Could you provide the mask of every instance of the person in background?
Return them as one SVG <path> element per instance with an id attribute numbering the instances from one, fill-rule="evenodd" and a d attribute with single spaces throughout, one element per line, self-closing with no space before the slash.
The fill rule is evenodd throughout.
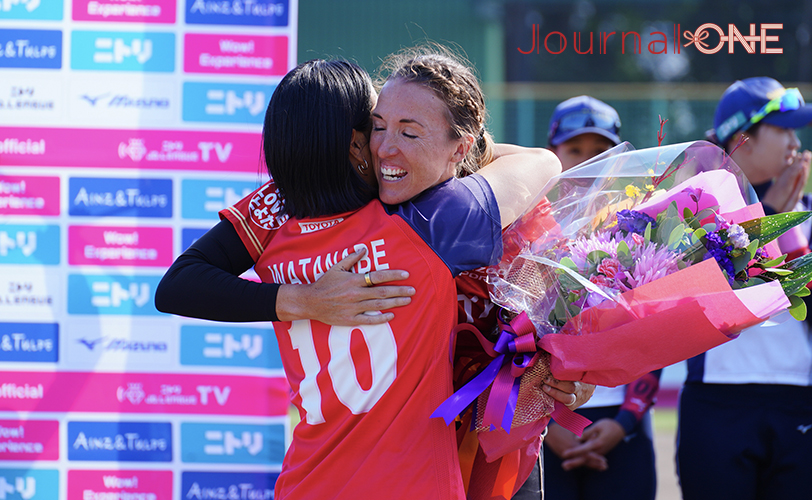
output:
<path id="1" fill-rule="evenodd" d="M 808 498 L 812 495 L 812 359 L 812 341 L 807 323 L 788 318 L 783 323 L 756 327 L 743 332 L 735 341 L 724 344 L 689 360 L 687 378 L 680 397 L 677 443 L 677 470 L 684 500 L 734 498 L 738 500 Z M 812 158 L 810 151 L 799 152 L 801 144 L 794 130 L 806 126 L 812 121 L 812 106 L 805 103 L 798 89 L 786 89 L 776 80 L 766 77 L 756 77 L 734 82 L 723 94 L 716 108 L 713 127 L 707 137 L 726 150 L 745 174 L 759 196 L 766 215 L 812 208 L 807 197 L 802 197 Z M 779 239 L 779 247 L 790 259 L 809 252 L 808 233 L 793 229 Z"/>
<path id="2" fill-rule="evenodd" d="M 555 500 L 580 500 L 622 498 L 626 500 L 653 500 L 656 492 L 656 469 L 649 408 L 653 405 L 659 385 L 660 370 L 646 375 L 628 385 L 614 388 L 597 387 L 590 401 L 576 411 L 593 421 L 580 438 L 552 421 L 549 425 L 543 448 L 543 471 L 545 490 L 548 498 Z M 548 135 L 549 147 L 562 161 L 562 170 L 567 170 L 619 144 L 621 121 L 615 109 L 602 101 L 589 96 L 578 96 L 564 101 L 557 106 L 551 118 Z"/>

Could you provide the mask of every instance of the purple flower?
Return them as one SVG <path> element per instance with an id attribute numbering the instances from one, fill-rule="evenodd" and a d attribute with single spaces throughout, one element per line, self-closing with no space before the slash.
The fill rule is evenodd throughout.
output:
<path id="1" fill-rule="evenodd" d="M 616 213 L 619 228 L 628 233 L 632 233 L 643 234 L 648 224 L 651 223 L 653 229 L 656 227 L 656 221 L 651 217 L 643 213 L 632 210 L 624 209 Z"/>
<path id="2" fill-rule="evenodd" d="M 733 279 L 735 275 L 735 269 L 729 255 L 729 247 L 725 249 L 725 243 L 716 231 L 706 234 L 706 247 L 708 250 L 708 254 L 715 259 L 722 269 L 726 271 L 729 279 Z"/>
<path id="3" fill-rule="evenodd" d="M 718 215 L 719 214 L 714 214 L 715 220 L 715 222 L 717 226 L 717 230 L 726 230 L 730 228 L 730 224 L 723 218 Z"/>
<path id="4" fill-rule="evenodd" d="M 704 191 L 702 188 L 687 187 L 683 192 L 687 192 L 689 196 L 694 202 L 698 203 L 699 199 L 700 199 Z"/>
<path id="5" fill-rule="evenodd" d="M 734 248 L 739 249 L 747 248 L 750 243 L 749 237 L 743 228 L 739 225 L 734 223 L 729 226 L 728 231 L 728 240 Z"/>

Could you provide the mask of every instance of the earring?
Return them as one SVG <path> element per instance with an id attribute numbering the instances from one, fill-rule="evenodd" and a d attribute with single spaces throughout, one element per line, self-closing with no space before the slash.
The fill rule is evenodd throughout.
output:
<path id="1" fill-rule="evenodd" d="M 364 164 L 363 165 L 363 166 L 359 163 L 357 167 L 360 173 L 364 174 L 368 169 L 369 168 L 366 159 L 363 159 Z"/>

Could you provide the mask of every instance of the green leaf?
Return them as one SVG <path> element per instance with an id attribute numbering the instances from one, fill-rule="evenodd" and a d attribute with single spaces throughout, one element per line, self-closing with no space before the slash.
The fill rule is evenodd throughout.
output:
<path id="1" fill-rule="evenodd" d="M 720 207 L 719 205 L 714 205 L 714 206 L 706 208 L 700 211 L 696 214 L 696 218 L 701 221 L 708 217 L 713 215 Z"/>
<path id="2" fill-rule="evenodd" d="M 575 271 L 577 271 L 577 266 L 574 262 L 570 257 L 563 257 L 560 261 L 559 263 L 564 266 Z"/>
<path id="3" fill-rule="evenodd" d="M 587 260 L 593 264 L 598 264 L 605 258 L 610 257 L 610 254 L 604 251 L 600 250 L 594 250 L 587 255 Z"/>
<path id="4" fill-rule="evenodd" d="M 787 269 L 779 268 L 771 267 L 773 268 L 764 268 L 764 271 L 773 273 L 779 276 L 788 276 L 793 274 L 793 271 Z"/>
<path id="5" fill-rule="evenodd" d="M 756 266 L 764 268 L 769 267 L 773 267 L 781 265 L 785 260 L 788 255 L 784 254 L 777 258 L 762 262 L 757 263 Z"/>
<path id="6" fill-rule="evenodd" d="M 805 211 L 803 212 L 790 212 L 771 215 L 743 222 L 739 224 L 747 233 L 751 239 L 758 238 L 763 245 L 775 239 L 788 230 L 812 217 L 812 212 Z"/>
<path id="7" fill-rule="evenodd" d="M 794 295 L 789 297 L 790 303 L 789 312 L 796 320 L 800 321 L 804 321 L 807 314 L 807 310 L 805 302 L 800 298 Z"/>
<path id="8" fill-rule="evenodd" d="M 683 212 L 683 220 L 687 222 L 694 217 L 693 213 L 689 207 L 684 207 Z"/>
<path id="9" fill-rule="evenodd" d="M 745 269 L 750 259 L 746 254 L 741 256 L 732 258 L 731 261 L 734 267 L 735 274 L 737 274 Z"/>
<path id="10" fill-rule="evenodd" d="M 701 238 L 707 235 L 707 231 L 703 228 L 699 227 L 701 228 L 695 229 L 694 233 L 693 233 L 696 238 Z"/>
<path id="11" fill-rule="evenodd" d="M 791 296 L 796 294 L 809 283 L 810 279 L 804 277 L 796 279 L 784 279 L 780 280 L 780 282 L 784 292 L 787 296 Z"/>
<path id="12" fill-rule="evenodd" d="M 804 297 L 808 296 L 812 293 L 808 288 L 804 287 L 794 294 L 794 295 L 798 297 Z"/>
<path id="13" fill-rule="evenodd" d="M 753 239 L 750 243 L 746 249 L 747 252 L 751 261 L 754 257 L 756 252 L 760 245 L 759 244 L 759 240 L 757 239 Z"/>
<path id="14" fill-rule="evenodd" d="M 668 238 L 667 243 L 669 249 L 676 249 L 680 244 L 685 233 L 685 226 L 682 224 L 678 224 L 671 232 Z"/>
<path id="15" fill-rule="evenodd" d="M 651 240 L 651 236 L 652 226 L 650 222 L 649 222 L 646 227 L 645 231 L 644 232 L 644 239 L 647 243 L 652 241 Z"/>

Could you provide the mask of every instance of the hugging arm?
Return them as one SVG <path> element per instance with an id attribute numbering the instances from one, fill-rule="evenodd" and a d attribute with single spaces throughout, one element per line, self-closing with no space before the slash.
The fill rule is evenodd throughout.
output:
<path id="1" fill-rule="evenodd" d="M 364 311 L 389 309 L 408 304 L 414 291 L 412 287 L 386 285 L 367 287 L 363 276 L 347 271 L 364 256 L 364 252 L 355 252 L 337 263 L 315 283 L 306 285 L 281 285 L 270 283 L 260 283 L 240 278 L 241 274 L 253 266 L 254 262 L 230 222 L 222 220 L 175 260 L 156 289 L 155 304 L 158 311 L 209 320 L 235 322 L 274 321 L 290 321 L 300 319 L 314 319 L 333 325 L 377 324 L 391 320 L 394 315 L 390 312 L 378 315 L 366 315 Z M 373 283 L 379 283 L 405 279 L 409 275 L 403 271 L 387 270 L 370 273 Z"/>
<path id="2" fill-rule="evenodd" d="M 536 202 L 538 195 L 550 179 L 561 172 L 561 164 L 555 154 L 545 148 L 526 148 L 518 146 L 505 144 L 497 144 L 494 149 L 495 153 L 494 161 L 483 167 L 477 172 L 487 180 L 493 191 L 497 201 L 501 218 L 502 228 L 506 227 L 522 214 Z"/>

